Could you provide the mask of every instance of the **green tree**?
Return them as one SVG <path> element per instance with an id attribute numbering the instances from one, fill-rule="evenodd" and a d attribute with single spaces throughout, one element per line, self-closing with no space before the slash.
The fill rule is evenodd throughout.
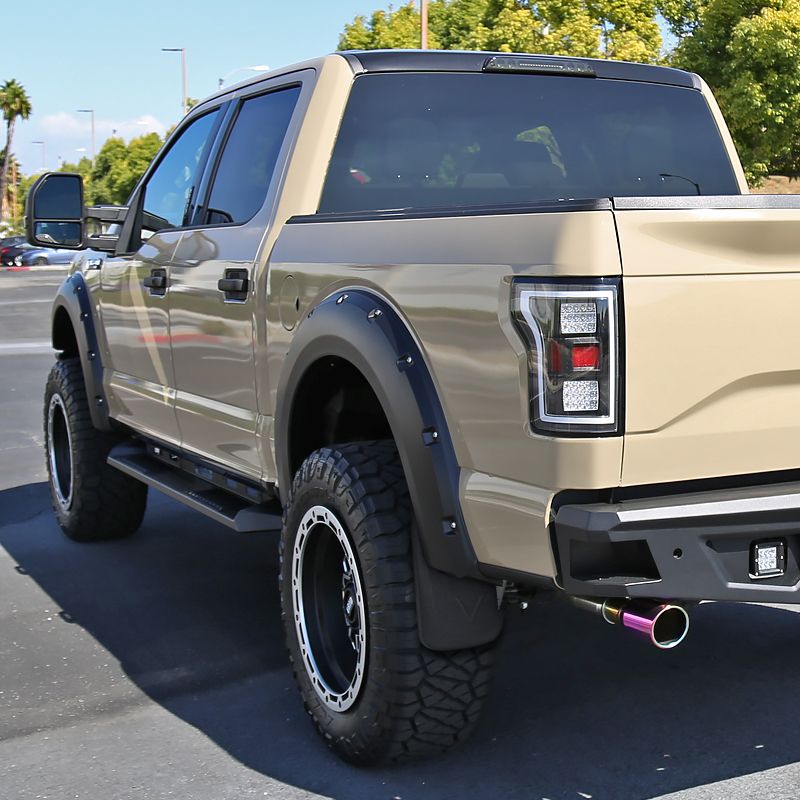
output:
<path id="1" fill-rule="evenodd" d="M 662 41 L 658 24 L 656 0 L 432 0 L 429 6 L 429 43 L 432 48 L 487 50 L 615 58 L 655 63 L 661 56 Z M 420 22 L 418 9 L 413 2 L 393 9 L 375 11 L 370 17 L 359 16 L 346 26 L 339 42 L 340 49 L 412 48 L 420 46 Z M 676 3 L 691 0 L 665 0 Z"/>
<path id="2" fill-rule="evenodd" d="M 675 65 L 700 73 L 712 88 L 724 113 L 749 179 L 756 183 L 769 173 L 797 174 L 800 169 L 800 8 L 800 0 L 709 0 L 700 10 L 697 23 L 677 47 L 672 59 Z"/>
<path id="3" fill-rule="evenodd" d="M 79 174 L 82 177 L 84 186 L 84 199 L 87 204 L 94 204 L 91 178 L 92 170 L 92 162 L 90 158 L 83 156 L 76 162 L 62 162 L 59 168 L 59 171 Z"/>
<path id="4" fill-rule="evenodd" d="M 79 172 L 84 178 L 86 199 L 88 203 L 117 205 L 125 203 L 136 184 L 164 142 L 157 133 L 149 133 L 133 139 L 127 144 L 121 137 L 110 137 L 103 145 L 97 154 L 93 168 L 89 159 L 83 158 L 76 164 L 64 164 L 62 169 L 66 171 Z"/>
<path id="5" fill-rule="evenodd" d="M 352 23 L 345 25 L 345 29 L 339 40 L 339 49 L 405 49 L 419 47 L 421 30 L 419 13 L 412 2 L 397 9 L 377 10 L 368 18 L 360 15 L 355 17 Z M 434 3 L 429 12 L 429 17 L 431 32 L 435 30 L 433 22 L 442 3 Z M 429 40 L 429 47 L 436 48 L 442 46 L 434 35 Z"/>
<path id="6" fill-rule="evenodd" d="M 23 86 L 13 79 L 4 82 L 0 87 L 0 110 L 6 123 L 7 134 L 5 150 L 0 171 L 0 206 L 6 207 L 2 200 L 6 195 L 8 180 L 8 172 L 13 152 L 13 136 L 17 118 L 26 119 L 31 115 L 32 106 L 29 98 Z"/>
<path id="7" fill-rule="evenodd" d="M 680 39 L 694 32 L 698 25 L 706 4 L 707 0 L 658 0 L 658 11 L 668 24 L 673 34 Z"/>

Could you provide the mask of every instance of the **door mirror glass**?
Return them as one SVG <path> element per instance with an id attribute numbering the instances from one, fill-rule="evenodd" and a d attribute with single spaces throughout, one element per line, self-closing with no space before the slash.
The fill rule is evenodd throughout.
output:
<path id="1" fill-rule="evenodd" d="M 71 173 L 45 173 L 31 188 L 26 204 L 26 227 L 27 239 L 31 244 L 49 247 L 56 245 L 69 249 L 79 249 L 83 247 L 84 233 L 83 204 L 83 187 L 81 175 Z"/>
<path id="2" fill-rule="evenodd" d="M 34 197 L 34 216 L 38 218 L 58 219 L 80 221 L 83 215 L 82 202 L 82 182 L 80 176 L 66 173 L 62 174 L 55 173 L 45 176 Z"/>
<path id="3" fill-rule="evenodd" d="M 47 244 L 54 246 L 81 247 L 82 242 L 82 226 L 80 222 L 38 222 L 34 222 L 34 237 L 37 243 Z"/>

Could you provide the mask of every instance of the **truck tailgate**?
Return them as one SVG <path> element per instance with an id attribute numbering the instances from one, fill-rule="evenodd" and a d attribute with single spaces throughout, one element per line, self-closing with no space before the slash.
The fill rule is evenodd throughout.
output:
<path id="1" fill-rule="evenodd" d="M 621 484 L 633 485 L 772 471 L 800 467 L 800 207 L 787 209 L 785 199 L 779 208 L 758 208 L 764 199 L 741 198 L 741 207 L 615 209 L 623 270 L 625 333 L 625 437 Z"/>

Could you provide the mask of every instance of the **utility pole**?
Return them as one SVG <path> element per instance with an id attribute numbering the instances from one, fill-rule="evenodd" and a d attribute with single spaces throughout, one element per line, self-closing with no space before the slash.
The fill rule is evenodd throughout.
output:
<path id="1" fill-rule="evenodd" d="M 165 52 L 179 52 L 181 56 L 182 84 L 182 115 L 186 114 L 188 110 L 188 74 L 187 67 L 186 48 L 160 48 Z"/>
<path id="2" fill-rule="evenodd" d="M 95 109 L 77 109 L 78 113 L 87 113 L 91 115 L 91 141 L 92 151 L 91 149 L 92 157 L 91 159 L 93 168 L 95 164 L 96 151 L 95 130 Z"/>
<path id="3" fill-rule="evenodd" d="M 420 0 L 421 35 L 421 49 L 425 50 L 428 49 L 428 0 Z"/>

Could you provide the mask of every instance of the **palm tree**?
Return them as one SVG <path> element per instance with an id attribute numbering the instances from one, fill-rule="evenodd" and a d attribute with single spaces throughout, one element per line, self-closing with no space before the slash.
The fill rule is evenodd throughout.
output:
<path id="1" fill-rule="evenodd" d="M 0 87 L 0 109 L 7 126 L 7 137 L 5 151 L 0 172 L 0 214 L 4 205 L 3 200 L 6 194 L 8 170 L 11 160 L 14 129 L 17 118 L 26 119 L 30 116 L 32 109 L 30 100 L 23 86 L 15 80 L 11 79 L 4 82 Z"/>

